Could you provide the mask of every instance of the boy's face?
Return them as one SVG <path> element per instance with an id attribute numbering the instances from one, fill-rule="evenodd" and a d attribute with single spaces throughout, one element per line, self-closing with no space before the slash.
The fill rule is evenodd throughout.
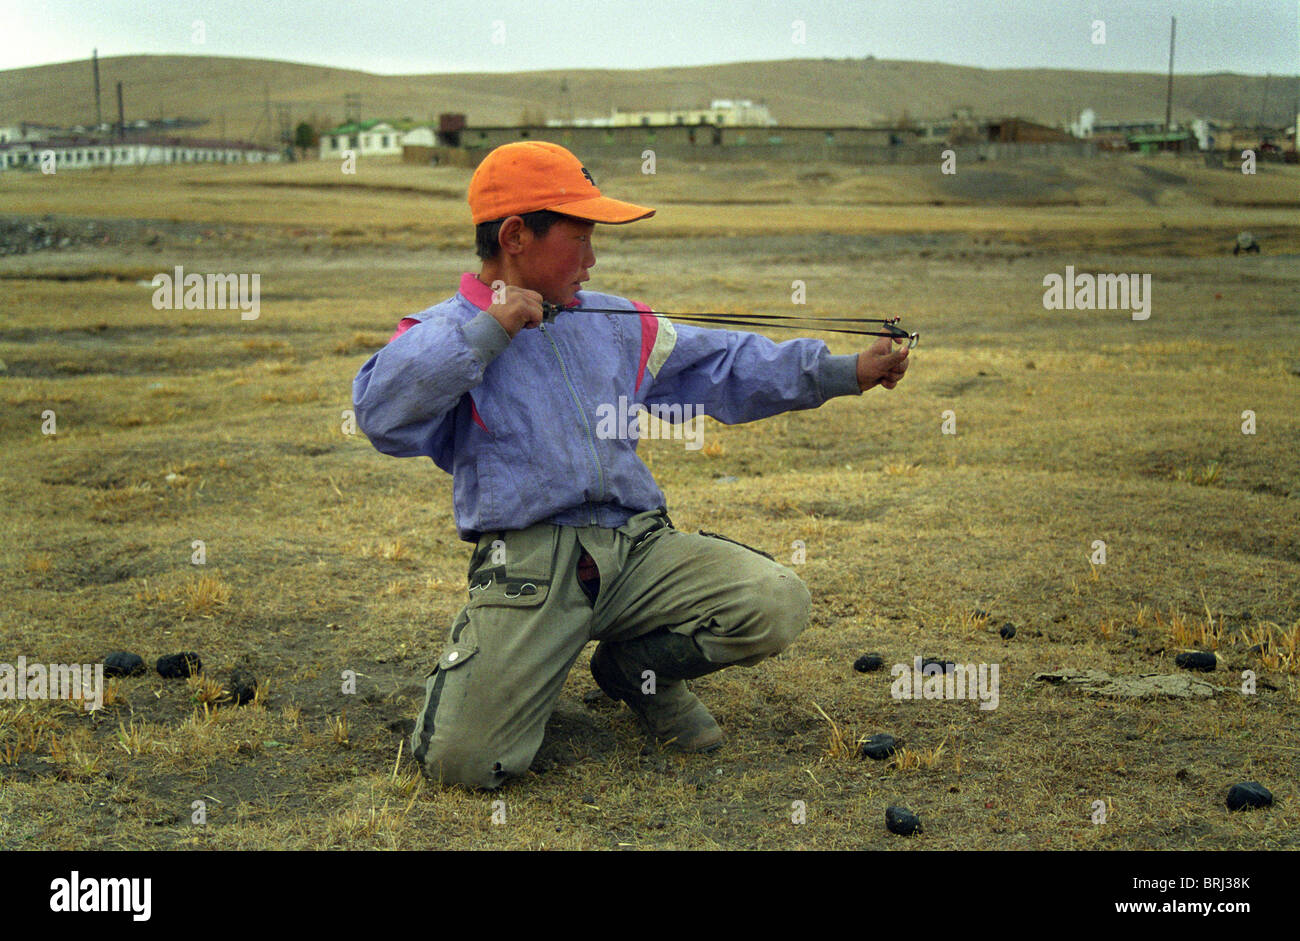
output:
<path id="1" fill-rule="evenodd" d="M 522 286 L 539 292 L 546 301 L 562 306 L 572 302 L 582 282 L 588 281 L 588 270 L 596 264 L 592 243 L 594 223 L 566 218 L 558 221 L 540 238 L 525 230 L 526 246 L 524 251 L 515 258 Z"/>

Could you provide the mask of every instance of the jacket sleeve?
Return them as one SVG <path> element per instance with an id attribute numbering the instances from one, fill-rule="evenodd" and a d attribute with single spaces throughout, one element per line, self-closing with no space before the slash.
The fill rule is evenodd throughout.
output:
<path id="1" fill-rule="evenodd" d="M 380 452 L 399 457 L 426 455 L 434 458 L 450 444 L 454 412 L 463 395 L 482 381 L 485 368 L 509 345 L 510 337 L 502 326 L 485 311 L 463 324 L 445 316 L 434 315 L 402 332 L 375 354 L 362 367 L 353 383 L 353 403 L 358 426 Z"/>
<path id="2" fill-rule="evenodd" d="M 834 396 L 862 394 L 856 378 L 857 355 L 832 355 L 824 342 L 806 337 L 778 343 L 760 334 L 666 323 L 661 319 L 659 330 L 674 333 L 676 338 L 654 377 L 645 401 L 647 405 L 695 405 L 703 408 L 704 413 L 726 424 L 749 422 L 787 411 L 816 408 Z M 663 345 L 661 336 L 655 346 Z"/>

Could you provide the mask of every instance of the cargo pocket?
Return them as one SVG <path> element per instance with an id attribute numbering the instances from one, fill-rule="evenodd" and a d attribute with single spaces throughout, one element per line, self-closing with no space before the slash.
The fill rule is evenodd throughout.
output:
<path id="1" fill-rule="evenodd" d="M 460 667 L 478 652 L 478 646 L 463 642 L 453 644 L 444 650 L 436 665 L 435 672 L 445 672 Z"/>
<path id="2" fill-rule="evenodd" d="M 471 598 L 468 605 L 469 610 L 485 607 L 530 608 L 542 605 L 549 593 L 550 581 L 515 578 L 500 578 L 494 577 L 488 581 L 483 581 L 471 586 Z"/>
<path id="3" fill-rule="evenodd" d="M 448 644 L 426 678 L 426 698 L 412 734 L 410 742 L 413 756 L 423 763 L 429 743 L 435 732 L 437 721 L 437 713 L 448 674 L 462 666 L 478 652 L 478 645 L 461 633 L 466 623 L 458 620 L 458 627 L 462 630 L 454 630 L 455 639 Z"/>
<path id="4" fill-rule="evenodd" d="M 542 604 L 549 592 L 559 539 L 558 526 L 541 525 L 521 531 L 484 534 L 472 558 L 469 576 L 469 609 L 490 605 L 527 608 Z"/>

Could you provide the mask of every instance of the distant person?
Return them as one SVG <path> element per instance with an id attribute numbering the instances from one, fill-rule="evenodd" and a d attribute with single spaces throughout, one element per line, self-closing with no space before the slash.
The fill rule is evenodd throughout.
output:
<path id="1" fill-rule="evenodd" d="M 654 738 L 686 751 L 710 751 L 723 741 L 721 728 L 684 682 L 728 666 L 755 664 L 785 649 L 807 625 L 811 595 L 795 573 L 759 552 L 722 537 L 679 531 L 668 518 L 665 498 L 637 453 L 634 434 L 616 438 L 598 433 L 598 413 L 623 404 L 693 406 L 727 424 L 747 422 L 901 381 L 909 354 L 884 337 L 860 354 L 831 355 L 820 340 L 796 339 L 780 344 L 757 334 L 674 324 L 628 299 L 581 289 L 596 261 L 591 240 L 596 223 L 623 224 L 650 217 L 655 210 L 604 197 L 578 159 L 560 146 L 530 140 L 496 148 L 480 164 L 468 188 L 481 271 L 463 274 L 456 296 L 402 320 L 391 341 L 363 365 L 352 387 L 358 424 L 379 451 L 399 457 L 427 456 L 451 475 L 458 535 L 475 546 L 468 568 L 469 601 L 453 621 L 448 641 L 426 682 L 425 702 L 411 736 L 412 753 L 432 779 L 492 789 L 528 770 L 570 669 L 589 640 L 598 642 L 590 667 L 600 689 L 629 706 Z M 629 316 L 563 311 L 544 319 L 543 301 L 565 308 L 583 305 L 628 310 Z"/>

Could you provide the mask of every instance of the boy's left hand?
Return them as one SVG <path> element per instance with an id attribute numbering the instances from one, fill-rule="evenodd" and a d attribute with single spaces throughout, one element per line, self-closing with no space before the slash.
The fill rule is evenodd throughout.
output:
<path id="1" fill-rule="evenodd" d="M 895 351 L 893 338 L 882 337 L 869 348 L 858 355 L 857 368 L 857 378 L 862 392 L 879 385 L 892 390 L 903 377 L 909 365 L 908 355 L 910 351 L 905 345 Z"/>

